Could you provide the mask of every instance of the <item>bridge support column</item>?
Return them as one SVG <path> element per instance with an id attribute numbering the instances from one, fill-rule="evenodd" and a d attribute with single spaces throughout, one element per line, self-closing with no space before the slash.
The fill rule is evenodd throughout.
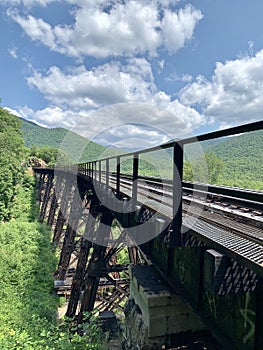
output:
<path id="1" fill-rule="evenodd" d="M 73 185 L 72 181 L 70 179 L 66 178 L 65 180 L 64 178 L 64 186 L 63 191 L 61 195 L 61 201 L 60 199 L 59 209 L 55 226 L 54 230 L 53 241 L 54 243 L 58 244 L 62 235 L 63 227 L 66 221 L 66 214 L 70 206 L 72 197 Z"/>
<path id="2" fill-rule="evenodd" d="M 40 221 L 43 222 L 45 218 L 48 205 L 49 199 L 50 201 L 51 191 L 53 187 L 53 183 L 54 175 L 52 174 L 47 174 L 46 177 L 47 177 L 46 182 L 46 186 L 43 200 L 40 212 Z"/>
<path id="3" fill-rule="evenodd" d="M 100 278 L 102 274 L 102 268 L 106 266 L 105 256 L 107 245 L 109 241 L 111 229 L 111 225 L 113 220 L 113 217 L 109 210 L 104 207 L 102 209 L 102 214 L 99 226 L 96 232 L 96 236 L 98 237 L 98 241 L 101 242 L 104 240 L 105 246 L 95 244 L 91 259 L 90 259 L 86 274 L 84 281 L 84 286 L 83 297 L 82 301 L 79 315 L 78 320 L 79 323 L 82 323 L 84 319 L 84 311 L 92 311 L 94 307 L 98 287 Z"/>
<path id="4" fill-rule="evenodd" d="M 59 266 L 59 280 L 64 280 L 66 276 L 67 270 L 69 266 L 71 255 L 75 248 L 75 243 L 76 231 L 80 218 L 82 210 L 81 206 L 84 196 L 85 192 L 85 188 L 77 185 L 74 194 L 69 216 L 69 219 L 65 235 L 61 252 Z"/>
<path id="5" fill-rule="evenodd" d="M 37 182 L 37 187 L 38 201 L 41 203 L 43 200 L 43 188 L 45 176 L 45 174 L 41 172 L 42 173 L 36 174 Z"/>
<path id="6" fill-rule="evenodd" d="M 63 180 L 62 178 L 57 176 L 54 180 L 56 183 L 53 187 L 53 192 L 50 208 L 47 222 L 51 229 L 54 223 L 55 216 L 58 205 L 58 200 L 59 192 L 61 195 L 62 189 L 62 184 Z"/>
<path id="7" fill-rule="evenodd" d="M 91 234 L 94 230 L 95 226 L 95 219 L 88 217 L 83 237 L 81 239 L 81 245 L 76 271 L 72 282 L 70 298 L 66 314 L 66 316 L 72 318 L 75 316 L 78 304 L 80 300 L 81 291 L 82 291 L 84 277 L 86 269 L 88 258 L 92 244 L 87 238 L 91 236 Z M 90 209 L 90 215 L 92 215 L 92 209 Z"/>

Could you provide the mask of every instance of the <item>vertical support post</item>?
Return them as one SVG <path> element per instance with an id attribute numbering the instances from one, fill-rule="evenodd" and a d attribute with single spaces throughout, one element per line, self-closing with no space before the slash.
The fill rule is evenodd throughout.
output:
<path id="1" fill-rule="evenodd" d="M 102 169 L 101 162 L 99 159 L 99 182 L 101 185 L 102 175 Z"/>
<path id="2" fill-rule="evenodd" d="M 109 159 L 106 159 L 106 191 L 108 190 L 109 186 Z"/>
<path id="3" fill-rule="evenodd" d="M 105 246 L 95 244 L 91 259 L 90 259 L 86 275 L 84 282 L 85 284 L 83 293 L 83 297 L 79 314 L 78 319 L 78 323 L 83 323 L 84 312 L 93 310 L 96 298 L 97 291 L 99 283 L 103 268 L 106 264 L 105 255 L 106 251 L 107 243 L 109 239 L 113 217 L 109 211 L 104 207 L 101 218 L 99 226 L 96 232 L 98 239 L 99 240 L 104 238 Z"/>
<path id="4" fill-rule="evenodd" d="M 92 162 L 91 165 L 91 177 L 93 181 L 94 179 L 94 162 Z"/>
<path id="5" fill-rule="evenodd" d="M 133 212 L 134 210 L 137 202 L 138 188 L 138 177 L 139 159 L 139 155 L 138 153 L 134 153 L 133 162 L 133 176 L 132 193 L 132 202 Z"/>
<path id="6" fill-rule="evenodd" d="M 50 199 L 51 191 L 51 190 L 53 186 L 53 182 L 54 174 L 50 174 L 46 175 L 48 176 L 46 184 L 45 193 L 43 201 L 41 208 L 40 215 L 40 220 L 43 224 L 44 219 L 45 219 L 48 203 Z"/>
<path id="7" fill-rule="evenodd" d="M 92 244 L 91 242 L 86 240 L 82 237 L 81 248 L 79 255 L 78 262 L 75 275 L 72 283 L 70 297 L 66 314 L 67 317 L 72 318 L 75 316 L 81 293 L 84 275 L 89 254 Z"/>
<path id="8" fill-rule="evenodd" d="M 97 161 L 94 161 L 94 179 L 96 182 L 97 178 Z"/>
<path id="9" fill-rule="evenodd" d="M 131 264 L 137 264 L 139 263 L 138 250 L 136 246 L 128 246 L 128 250 L 129 258 Z"/>
<path id="10" fill-rule="evenodd" d="M 52 199 L 47 222 L 50 227 L 52 227 L 53 226 L 56 210 L 58 206 L 58 194 L 55 188 L 56 187 L 57 190 L 62 191 L 62 178 L 57 176 L 56 179 L 56 186 L 55 186 L 54 185 Z"/>
<path id="11" fill-rule="evenodd" d="M 85 190 L 81 185 L 76 184 L 76 187 L 74 193 L 73 199 L 70 210 L 69 219 L 64 239 L 60 257 L 59 268 L 59 279 L 64 281 L 69 266 L 72 253 L 75 248 L 75 238 L 77 233 L 76 230 L 78 226 L 79 221 L 82 208 L 81 207 L 81 202 L 78 200 L 80 196 L 81 200 L 85 199 L 84 198 Z"/>
<path id="12" fill-rule="evenodd" d="M 67 211 L 67 210 L 70 206 L 71 201 L 70 197 L 70 193 L 72 189 L 73 184 L 72 184 L 71 180 L 66 178 L 64 181 L 64 188 L 60 198 L 61 198 L 59 206 L 59 210 L 58 214 L 54 231 L 53 242 L 55 243 L 59 243 L 60 238 L 62 234 L 64 223 L 65 225 L 66 220 L 65 215 Z"/>
<path id="13" fill-rule="evenodd" d="M 43 199 L 42 194 L 43 187 L 44 181 L 45 176 L 43 172 L 42 171 L 39 175 L 38 186 L 38 201 L 41 203 Z"/>
<path id="14" fill-rule="evenodd" d="M 117 156 L 116 159 L 116 191 L 118 197 L 120 194 L 120 156 Z"/>
<path id="15" fill-rule="evenodd" d="M 178 247 L 182 245 L 181 229 L 182 223 L 182 186 L 183 164 L 183 143 L 178 142 L 174 145 L 174 149 L 173 162 L 174 160 L 173 169 L 173 222 L 172 233 L 170 239 L 169 246 L 173 248 L 174 247 Z"/>

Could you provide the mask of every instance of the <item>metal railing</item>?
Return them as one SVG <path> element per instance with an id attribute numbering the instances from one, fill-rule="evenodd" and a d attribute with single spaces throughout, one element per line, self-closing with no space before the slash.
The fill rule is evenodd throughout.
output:
<path id="1" fill-rule="evenodd" d="M 228 136 L 231 136 L 263 129 L 263 121 L 256 122 L 235 127 L 210 133 L 184 139 L 163 144 L 159 146 L 124 154 L 112 156 L 94 161 L 77 164 L 77 170 L 79 174 L 89 177 L 93 181 L 103 184 L 107 189 L 112 188 L 117 198 L 121 193 L 121 187 L 126 174 L 121 173 L 121 161 L 126 158 L 131 158 L 132 164 L 130 177 L 132 181 L 130 198 L 134 207 L 137 204 L 139 187 L 139 179 L 146 178 L 139 175 L 139 162 L 142 155 L 159 150 L 172 150 L 172 165 L 173 167 L 172 178 L 169 182 L 172 187 L 172 213 L 173 217 L 172 226 L 171 246 L 181 246 L 182 242 L 181 232 L 182 220 L 182 191 L 183 181 L 182 183 L 184 160 L 184 148 L 187 145 Z M 162 182 L 162 179 L 148 177 L 148 181 Z M 115 169 L 111 169 L 110 164 L 113 160 L 115 164 Z M 112 181 L 112 175 L 116 179 Z M 245 196 L 249 196 L 247 192 Z"/>

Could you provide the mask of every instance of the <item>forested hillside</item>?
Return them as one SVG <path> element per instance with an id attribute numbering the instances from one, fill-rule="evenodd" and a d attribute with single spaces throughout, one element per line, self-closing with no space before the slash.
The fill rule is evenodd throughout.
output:
<path id="1" fill-rule="evenodd" d="M 21 119 L 22 125 L 22 131 L 26 146 L 30 147 L 34 146 L 38 148 L 42 148 L 44 146 L 53 147 L 51 148 L 59 149 L 62 143 L 66 138 L 70 140 L 69 148 L 65 149 L 66 153 L 71 157 L 71 161 L 75 162 L 79 157 L 79 153 L 82 148 L 85 149 L 80 159 L 81 162 L 87 161 L 91 161 L 97 159 L 102 155 L 104 157 L 112 154 L 116 154 L 118 152 L 105 147 L 94 142 L 90 141 L 83 137 L 75 133 L 63 128 L 45 128 L 37 125 L 31 122 Z"/>
<path id="2" fill-rule="evenodd" d="M 204 152 L 212 153 L 222 161 L 224 165 L 223 170 L 218 179 L 218 184 L 222 184 L 239 187 L 260 189 L 263 190 L 263 174 L 262 170 L 263 158 L 263 130 L 261 130 L 243 134 L 238 136 L 225 138 L 218 140 L 218 142 L 207 142 L 204 146 Z"/>

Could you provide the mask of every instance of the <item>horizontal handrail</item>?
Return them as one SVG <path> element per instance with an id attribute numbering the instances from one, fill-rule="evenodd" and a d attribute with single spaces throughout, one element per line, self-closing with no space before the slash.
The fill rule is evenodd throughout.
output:
<path id="1" fill-rule="evenodd" d="M 173 141 L 149 148 L 140 150 L 135 152 L 130 152 L 112 156 L 98 159 L 97 161 L 104 161 L 108 159 L 116 159 L 116 157 L 126 157 L 133 156 L 136 152 L 139 156 L 141 154 L 153 152 L 162 149 L 166 149 L 174 147 L 178 143 L 183 146 L 184 145 L 204 141 L 210 140 L 218 138 L 236 135 L 241 134 L 247 132 L 255 131 L 263 129 L 263 121 L 259 121 L 247 124 L 217 131 L 212 132 L 200 135 L 178 140 L 177 141 Z M 91 161 L 86 163 L 92 163 Z"/>
<path id="2" fill-rule="evenodd" d="M 183 183 L 182 179 L 183 173 L 184 146 L 188 144 L 224 137 L 236 135 L 244 133 L 263 129 L 263 121 L 256 122 L 204 134 L 166 143 L 158 146 L 142 150 L 108 157 L 89 162 L 81 163 L 77 165 L 77 171 L 89 176 L 93 180 L 102 182 L 102 174 L 104 174 L 106 187 L 110 188 L 110 175 L 116 174 L 115 190 L 117 195 L 120 194 L 121 182 L 122 175 L 120 169 L 120 164 L 122 157 L 131 158 L 132 164 L 131 173 L 130 177 L 132 181 L 130 191 L 131 200 L 133 205 L 136 206 L 139 193 L 138 190 L 138 180 L 142 178 L 139 173 L 139 161 L 141 155 L 163 149 L 173 148 L 172 159 L 173 170 L 172 179 L 170 183 L 172 188 L 172 207 L 173 227 L 171 236 L 170 246 L 180 246 L 182 241 L 181 235 L 182 219 L 182 201 Z M 244 199 L 257 197 L 257 195 L 246 192 L 240 193 L 242 192 L 232 189 L 230 193 Z M 115 169 L 110 171 L 110 160 L 114 159 L 116 162 Z M 221 193 L 225 194 L 230 192 L 225 188 L 221 188 Z M 102 169 L 102 162 L 105 162 L 106 171 Z M 189 185 L 190 187 L 196 185 Z"/>

